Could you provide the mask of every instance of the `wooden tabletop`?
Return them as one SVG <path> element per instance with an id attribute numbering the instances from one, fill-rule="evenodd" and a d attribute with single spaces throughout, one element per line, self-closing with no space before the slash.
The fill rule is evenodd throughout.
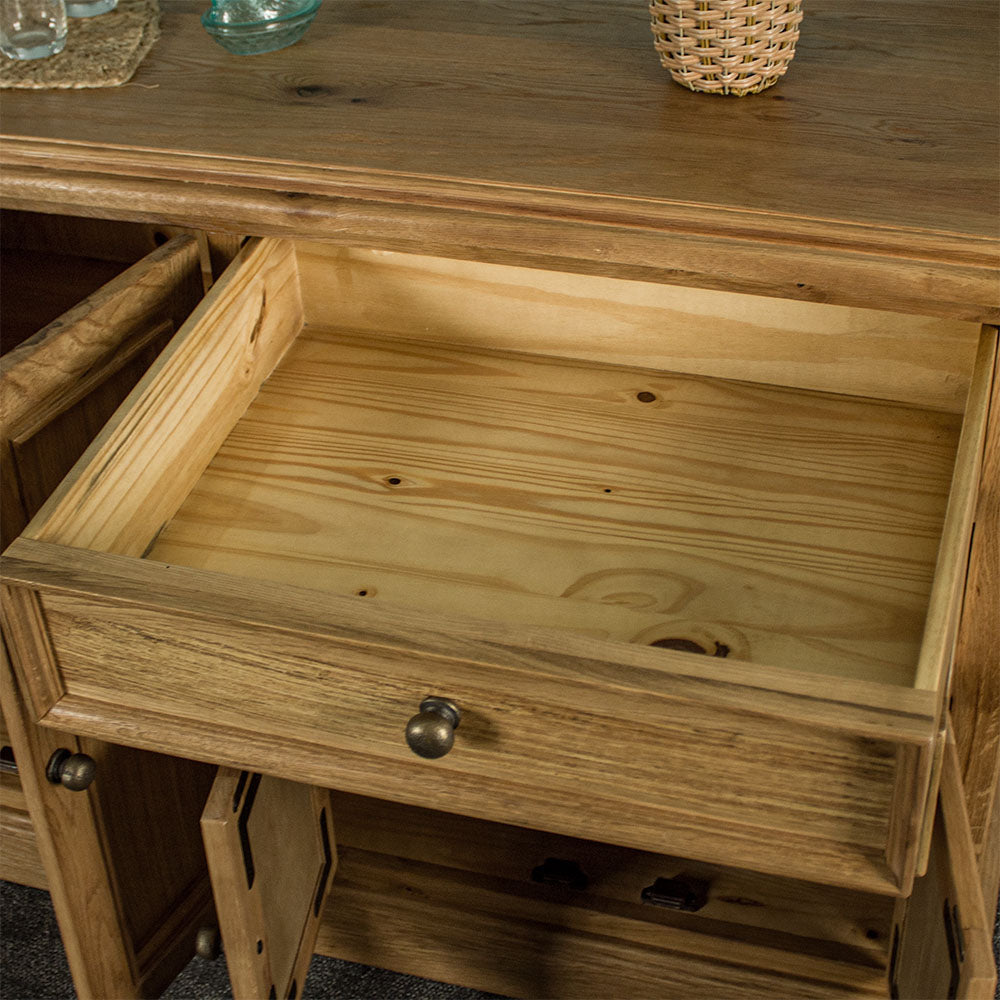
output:
<path id="1" fill-rule="evenodd" d="M 765 93 L 740 99 L 694 94 L 673 83 L 658 62 L 642 0 L 327 0 L 301 43 L 270 55 L 236 58 L 215 45 L 198 23 L 206 0 L 163 0 L 162 37 L 128 86 L 100 91 L 4 92 L 2 103 L 4 205 L 177 223 L 236 232 L 292 234 L 380 246 L 987 320 L 1000 321 L 1000 112 L 997 99 L 998 6 L 989 0 L 807 0 L 798 51 L 786 77 Z"/>

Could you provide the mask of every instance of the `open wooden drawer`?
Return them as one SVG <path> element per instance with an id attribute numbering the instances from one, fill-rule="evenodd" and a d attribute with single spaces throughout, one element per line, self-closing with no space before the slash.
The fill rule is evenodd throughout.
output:
<path id="1" fill-rule="evenodd" d="M 937 1000 L 956 997 L 992 1000 L 995 981 L 988 923 L 979 888 L 953 743 L 946 759 L 929 873 L 917 881 L 909 901 L 889 897 L 716 866 L 323 790 L 259 774 L 221 768 L 202 823 L 233 992 L 244 999 L 303 996 L 312 951 L 516 997 L 798 997 L 875 996 Z"/>
<path id="2" fill-rule="evenodd" d="M 467 816 L 876 892 L 906 894 L 926 852 L 948 685 L 996 347 L 996 332 L 964 324 L 579 276 L 264 240 L 251 241 L 5 558 L 5 612 L 23 685 L 40 720 L 70 730 Z M 451 701 L 462 713 L 450 753 L 434 761 L 410 752 L 403 732 L 427 695 Z"/>

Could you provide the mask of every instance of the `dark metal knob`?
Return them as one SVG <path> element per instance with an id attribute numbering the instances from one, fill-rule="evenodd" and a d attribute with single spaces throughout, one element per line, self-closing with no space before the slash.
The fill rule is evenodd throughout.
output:
<path id="1" fill-rule="evenodd" d="M 69 790 L 78 791 L 88 788 L 95 778 L 97 765 L 93 758 L 83 753 L 73 754 L 68 750 L 62 748 L 52 753 L 46 768 L 46 777 L 52 784 L 61 784 Z"/>
<path id="2" fill-rule="evenodd" d="M 437 697 L 428 697 L 421 702 L 419 714 L 410 719 L 406 727 L 406 741 L 411 750 L 419 756 L 431 759 L 440 758 L 450 751 L 454 742 L 454 731 L 459 725 L 461 713 L 457 706 L 449 700 Z"/>
<path id="3" fill-rule="evenodd" d="M 221 955 L 221 940 L 218 926 L 205 925 L 199 928 L 196 935 L 195 950 L 197 955 L 204 960 L 213 961 Z"/>

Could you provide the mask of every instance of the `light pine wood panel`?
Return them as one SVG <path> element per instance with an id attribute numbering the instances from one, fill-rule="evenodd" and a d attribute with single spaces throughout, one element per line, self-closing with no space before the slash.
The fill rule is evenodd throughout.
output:
<path id="1" fill-rule="evenodd" d="M 152 362 L 174 329 L 181 324 L 202 295 L 197 250 L 194 239 L 186 236 L 162 246 L 100 288 L 0 360 L 0 450 L 4 466 L 2 539 L 5 546 L 22 530 Z"/>
<path id="2" fill-rule="evenodd" d="M 26 534 L 41 530 L 46 536 L 88 548 L 142 554 L 188 491 L 301 325 L 301 309 L 291 247 L 275 241 L 254 241 L 244 252 L 242 267 L 231 270 L 207 295 L 150 370 L 46 504 Z M 80 479 L 81 470 L 92 464 L 98 473 Z M 159 474 L 168 463 L 171 471 L 166 480 Z"/>
<path id="3" fill-rule="evenodd" d="M 755 662 L 909 685 L 917 660 L 954 458 L 958 418 L 948 415 L 813 393 L 529 356 L 399 341 L 306 327 L 149 553 L 154 560 L 291 583 L 448 614 L 556 627 L 641 644 L 680 637 Z"/>
<path id="4" fill-rule="evenodd" d="M 794 996 L 823 998 L 885 995 L 885 969 L 740 941 L 740 927 L 730 925 L 727 935 L 717 936 L 638 917 L 636 913 L 554 899 L 539 887 L 529 892 L 512 882 L 345 847 L 336 884 L 320 930 L 318 952 L 512 996 L 658 998 L 668 995 L 705 998 Z"/>
<path id="5" fill-rule="evenodd" d="M 923 747 L 936 737 L 935 694 L 890 685 L 829 677 L 658 648 L 608 642 L 548 629 L 513 626 L 488 621 L 433 619 L 419 611 L 328 595 L 306 588 L 235 578 L 230 576 L 72 548 L 20 538 L 0 560 L 8 587 L 4 596 L 12 602 L 10 619 L 28 623 L 17 645 L 32 652 L 45 637 L 32 638 L 32 616 L 21 609 L 38 603 L 38 592 L 73 595 L 111 604 L 123 603 L 187 616 L 192 613 L 239 623 L 253 621 L 265 628 L 329 635 L 342 643 L 408 649 L 413 655 L 588 679 L 597 684 L 637 689 L 672 698 L 701 701 L 718 708 L 797 720 L 822 730 L 850 733 L 871 740 Z M 55 662 L 44 664 L 45 656 L 34 656 L 40 671 L 31 686 L 32 706 L 40 718 L 66 694 Z"/>
<path id="6" fill-rule="evenodd" d="M 417 340 L 439 339 L 456 346 L 485 347 L 767 383 L 899 401 L 925 408 L 962 412 L 980 336 L 978 324 L 634 281 L 299 242 L 295 243 L 306 322 Z"/>
<path id="7" fill-rule="evenodd" d="M 548 899 L 594 907 L 626 904 L 652 921 L 726 936 L 736 934 L 745 941 L 775 945 L 785 937 L 789 948 L 860 964 L 884 965 L 888 951 L 892 898 L 717 866 L 506 825 L 335 791 L 333 802 L 339 845 L 519 883 L 522 894 L 548 893 Z M 693 916 L 640 903 L 640 891 L 660 878 L 702 879 L 707 885 L 707 902 Z M 582 888 L 555 886 L 540 891 L 532 873 L 550 857 L 577 863 L 588 883 Z"/>
<path id="8" fill-rule="evenodd" d="M 969 554 L 980 486 L 988 419 L 998 348 L 998 330 L 985 325 L 980 338 L 961 435 L 956 453 L 952 486 L 942 533 L 933 589 L 930 597 L 925 636 L 915 681 L 917 687 L 937 690 L 943 701 L 949 685 L 969 568 Z"/>

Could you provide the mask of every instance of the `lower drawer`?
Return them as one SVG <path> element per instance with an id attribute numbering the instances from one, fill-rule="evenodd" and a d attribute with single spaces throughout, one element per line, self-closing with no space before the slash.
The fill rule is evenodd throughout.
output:
<path id="1" fill-rule="evenodd" d="M 337 792 L 330 793 L 246 772 L 220 771 L 202 823 L 234 992 L 241 997 L 300 996 L 311 949 L 324 954 L 516 997 L 774 997 L 894 996 L 906 998 L 993 997 L 992 959 L 987 922 L 971 860 L 971 840 L 957 784 L 957 757 L 950 750 L 929 871 L 906 901 L 641 852 Z"/>

